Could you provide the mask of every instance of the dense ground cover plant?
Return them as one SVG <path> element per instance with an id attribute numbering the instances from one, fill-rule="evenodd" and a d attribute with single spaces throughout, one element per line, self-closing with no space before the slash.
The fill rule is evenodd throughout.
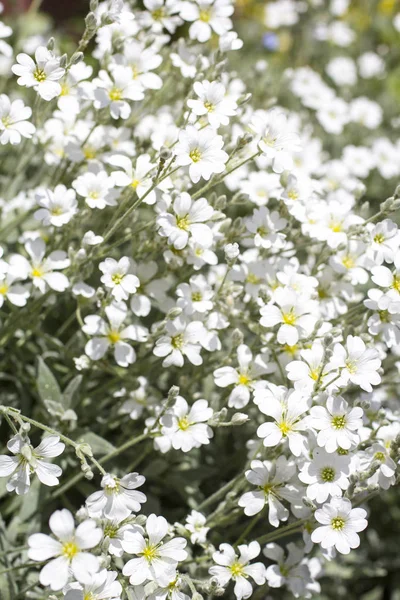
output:
<path id="1" fill-rule="evenodd" d="M 239 7 L 238 36 L 233 27 L 235 4 L 230 0 L 146 0 L 142 3 L 91 0 L 83 34 L 73 50 L 69 39 L 27 26 L 33 15 L 0 24 L 2 92 L 0 96 L 1 190 L 0 329 L 1 427 L 3 446 L 0 458 L 0 597 L 82 600 L 181 600 L 217 597 L 361 597 L 359 592 L 331 582 L 358 560 L 362 575 L 372 580 L 388 573 L 381 561 L 373 571 L 374 519 L 367 530 L 371 500 L 389 498 L 399 480 L 400 436 L 398 393 L 400 338 L 400 234 L 398 230 L 400 151 L 393 59 L 398 55 L 400 17 L 381 3 L 368 41 L 360 34 L 356 2 L 279 0 Z M 264 51 L 252 51 L 251 34 L 262 27 Z M 243 23 L 248 11 L 262 20 L 245 31 Z"/>

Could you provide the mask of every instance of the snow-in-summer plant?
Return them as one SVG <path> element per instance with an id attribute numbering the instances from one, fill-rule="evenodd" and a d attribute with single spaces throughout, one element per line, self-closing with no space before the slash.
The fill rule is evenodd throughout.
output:
<path id="1" fill-rule="evenodd" d="M 380 10 L 372 36 L 365 35 L 347 0 L 326 2 L 283 0 L 255 3 L 263 24 L 250 21 L 247 4 L 230 0 L 91 0 L 79 43 L 52 29 L 47 17 L 37 15 L 38 1 L 18 21 L 6 16 L 0 26 L 0 417 L 2 448 L 0 458 L 0 597 L 5 600 L 197 600 L 216 598 L 333 598 L 345 596 L 346 588 L 334 585 L 342 564 L 353 567 L 361 544 L 364 562 L 370 544 L 379 540 L 369 499 L 390 496 L 399 480 L 400 442 L 399 374 L 400 370 L 400 177 L 399 104 L 381 94 L 396 94 L 400 15 Z M 250 30 L 240 38 L 233 27 L 242 14 Z M 382 563 L 370 591 L 387 568 Z M 371 520 L 371 535 L 363 533 Z"/>

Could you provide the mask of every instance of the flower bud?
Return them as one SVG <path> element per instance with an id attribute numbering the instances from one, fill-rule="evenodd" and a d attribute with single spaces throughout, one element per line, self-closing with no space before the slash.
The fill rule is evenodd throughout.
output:
<path id="1" fill-rule="evenodd" d="M 95 15 L 93 12 L 89 12 L 85 18 L 86 31 L 90 32 L 94 32 L 97 26 L 97 20 Z"/>
<path id="2" fill-rule="evenodd" d="M 160 151 L 160 160 L 164 161 L 164 162 L 172 157 L 172 153 L 170 149 L 166 147 L 162 147 Z"/>
<path id="3" fill-rule="evenodd" d="M 175 400 L 179 394 L 180 390 L 179 386 L 174 385 L 169 389 L 168 393 L 168 397 L 167 400 L 168 404 L 175 401 Z"/>
<path id="4" fill-rule="evenodd" d="M 244 337 L 242 331 L 236 328 L 232 333 L 232 344 L 235 348 L 241 344 L 243 343 Z"/>
<path id="5" fill-rule="evenodd" d="M 231 424 L 235 426 L 239 426 L 245 423 L 249 420 L 249 416 L 247 414 L 238 412 L 233 415 L 231 419 Z"/>
<path id="6" fill-rule="evenodd" d="M 227 244 L 224 248 L 225 257 L 227 261 L 232 261 L 236 259 L 239 255 L 240 251 L 238 243 L 234 242 L 234 243 Z"/>
<path id="7" fill-rule="evenodd" d="M 55 41 L 54 37 L 50 37 L 47 44 L 47 49 L 50 51 L 54 51 Z"/>
<path id="8" fill-rule="evenodd" d="M 182 312 L 182 308 L 178 307 L 175 307 L 168 311 L 166 318 L 168 320 L 172 320 L 179 316 Z"/>
<path id="9" fill-rule="evenodd" d="M 83 60 L 84 56 L 85 55 L 81 52 L 75 52 L 72 56 L 70 60 L 71 65 L 73 65 L 77 64 Z"/>
<path id="10" fill-rule="evenodd" d="M 90 11 L 95 12 L 97 10 L 98 6 L 98 0 L 90 0 Z"/>
<path id="11" fill-rule="evenodd" d="M 65 68 L 67 66 L 68 58 L 67 54 L 63 54 L 60 58 L 60 67 Z"/>

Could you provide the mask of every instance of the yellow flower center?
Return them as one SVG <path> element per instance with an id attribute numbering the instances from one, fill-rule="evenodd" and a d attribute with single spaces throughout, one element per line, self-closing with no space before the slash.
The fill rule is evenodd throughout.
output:
<path id="1" fill-rule="evenodd" d="M 390 316 L 388 311 L 386 310 L 381 310 L 379 311 L 378 312 L 379 317 L 382 323 L 389 323 L 390 321 Z"/>
<path id="2" fill-rule="evenodd" d="M 184 340 L 183 334 L 179 334 L 177 335 L 172 337 L 171 340 L 171 344 L 173 348 L 178 349 L 182 348 Z"/>
<path id="3" fill-rule="evenodd" d="M 347 269 L 350 269 L 354 267 L 355 266 L 355 262 L 353 258 L 349 255 L 347 255 L 342 258 L 342 262 L 343 266 Z"/>
<path id="4" fill-rule="evenodd" d="M 89 191 L 88 197 L 95 200 L 99 198 L 99 193 L 96 191 L 91 191 L 90 193 Z"/>
<path id="5" fill-rule="evenodd" d="M 331 424 L 334 429 L 336 429 L 336 430 L 345 428 L 346 424 L 346 416 L 344 415 L 337 415 L 332 418 Z"/>
<path id="6" fill-rule="evenodd" d="M 386 458 L 384 453 L 380 451 L 381 452 L 376 452 L 374 455 L 374 459 L 375 459 L 381 462 L 384 462 Z"/>
<path id="7" fill-rule="evenodd" d="M 46 75 L 44 71 L 44 70 L 37 68 L 36 69 L 33 74 L 34 77 L 36 81 L 40 82 L 38 83 L 45 81 L 46 79 Z"/>
<path id="8" fill-rule="evenodd" d="M 201 153 L 199 149 L 195 148 L 196 149 L 191 150 L 189 154 L 190 159 L 195 163 L 199 162 L 201 158 Z"/>
<path id="9" fill-rule="evenodd" d="M 296 321 L 296 316 L 294 313 L 293 309 L 292 309 L 287 313 L 282 313 L 282 318 L 284 323 L 288 325 L 294 325 Z"/>
<path id="10" fill-rule="evenodd" d="M 111 344 L 116 344 L 121 338 L 120 333 L 117 331 L 110 331 L 107 336 L 107 337 Z"/>
<path id="11" fill-rule="evenodd" d="M 178 228 L 183 230 L 186 231 L 188 230 L 190 225 L 189 217 L 188 215 L 184 215 L 186 216 L 176 218 L 176 224 Z"/>
<path id="12" fill-rule="evenodd" d="M 201 292 L 197 291 L 198 292 L 193 292 L 191 297 L 193 302 L 198 302 L 202 300 L 202 296 Z"/>
<path id="13" fill-rule="evenodd" d="M 61 86 L 61 91 L 60 96 L 65 96 L 69 94 L 70 90 L 69 85 L 68 87 L 67 83 L 63 83 Z"/>
<path id="14" fill-rule="evenodd" d="M 85 147 L 84 147 L 82 151 L 86 159 L 89 160 L 94 159 L 96 156 L 96 152 L 94 148 L 89 146 Z"/>
<path id="15" fill-rule="evenodd" d="M 210 10 L 209 10 L 204 9 L 199 11 L 199 19 L 203 22 L 207 23 L 209 22 L 211 18 L 211 14 Z"/>
<path id="16" fill-rule="evenodd" d="M 9 128 L 7 127 L 11 124 L 11 120 L 9 116 L 6 116 L 2 117 L 1 121 L 3 124 L 5 128 Z"/>
<path id="17" fill-rule="evenodd" d="M 95 597 L 92 592 L 88 592 L 84 594 L 83 599 L 84 600 L 95 600 Z"/>
<path id="18" fill-rule="evenodd" d="M 297 353 L 298 349 L 298 346 L 296 345 L 290 346 L 286 344 L 284 347 L 284 351 L 292 356 L 293 356 Z"/>
<path id="19" fill-rule="evenodd" d="M 374 237 L 374 242 L 378 244 L 382 244 L 385 240 L 383 234 L 376 234 Z"/>
<path id="20" fill-rule="evenodd" d="M 343 230 L 342 225 L 342 223 L 333 221 L 332 220 L 329 226 L 332 232 L 336 232 L 337 233 L 342 231 Z"/>
<path id="21" fill-rule="evenodd" d="M 334 480 L 335 474 L 335 470 L 331 467 L 326 467 L 322 469 L 320 475 L 321 475 L 321 479 L 325 482 L 331 482 Z"/>
<path id="22" fill-rule="evenodd" d="M 157 546 L 155 545 L 147 545 L 143 551 L 142 555 L 148 562 L 152 562 L 157 556 Z"/>
<path id="23" fill-rule="evenodd" d="M 54 206 L 51 210 L 51 214 L 54 216 L 58 216 L 62 214 L 63 213 L 63 209 L 59 206 Z"/>
<path id="24" fill-rule="evenodd" d="M 283 436 L 286 436 L 291 430 L 292 429 L 289 423 L 282 421 L 278 426 L 281 431 Z"/>
<path id="25" fill-rule="evenodd" d="M 115 526 L 111 523 L 107 522 L 107 523 L 104 528 L 104 535 L 105 537 L 114 538 L 118 532 L 118 527 Z"/>
<path id="26" fill-rule="evenodd" d="M 235 562 L 230 566 L 230 570 L 232 574 L 232 578 L 233 577 L 243 576 L 243 565 L 237 562 Z"/>
<path id="27" fill-rule="evenodd" d="M 345 366 L 350 374 L 355 374 L 357 370 L 357 363 L 354 361 L 349 360 L 345 362 Z"/>
<path id="28" fill-rule="evenodd" d="M 246 278 L 246 280 L 248 283 L 256 285 L 260 283 L 260 278 L 253 273 L 249 273 Z"/>
<path id="29" fill-rule="evenodd" d="M 215 109 L 215 105 L 208 101 L 207 100 L 204 104 L 204 106 L 209 113 L 214 111 Z"/>
<path id="30" fill-rule="evenodd" d="M 112 281 L 115 285 L 119 285 L 123 281 L 124 275 L 119 273 L 114 273 L 111 277 Z"/>
<path id="31" fill-rule="evenodd" d="M 178 426 L 180 430 L 185 431 L 190 428 L 190 423 L 187 417 L 186 416 L 179 419 L 178 420 Z"/>
<path id="32" fill-rule="evenodd" d="M 69 541 L 71 542 L 65 542 L 62 547 L 62 555 L 66 557 L 70 560 L 79 552 L 79 548 L 78 547 L 74 541 Z"/>
<path id="33" fill-rule="evenodd" d="M 312 380 L 317 381 L 319 377 L 320 373 L 320 369 L 316 369 L 314 370 L 310 370 L 309 374 Z"/>
<path id="34" fill-rule="evenodd" d="M 123 91 L 121 89 L 113 87 L 109 92 L 109 97 L 111 101 L 117 101 L 121 100 Z"/>
<path id="35" fill-rule="evenodd" d="M 299 195 L 297 191 L 295 190 L 290 190 L 288 193 L 288 198 L 292 200 L 297 200 L 299 197 Z"/>
<path id="36" fill-rule="evenodd" d="M 394 275 L 393 280 L 391 287 L 394 289 L 399 293 L 400 293 L 400 276 L 395 276 Z"/>
<path id="37" fill-rule="evenodd" d="M 7 294 L 9 287 L 6 283 L 2 283 L 0 286 L 0 295 L 4 295 Z"/>
<path id="38" fill-rule="evenodd" d="M 345 525 L 345 520 L 341 517 L 334 517 L 331 521 L 331 527 L 336 531 L 342 531 Z"/>
<path id="39" fill-rule="evenodd" d="M 130 183 L 132 184 L 130 184 L 132 188 L 136 190 L 138 186 L 140 183 L 141 182 L 137 179 L 135 179 Z"/>
<path id="40" fill-rule="evenodd" d="M 248 385 L 251 381 L 251 379 L 245 374 L 241 374 L 239 377 L 239 384 L 244 385 Z"/>
<path id="41" fill-rule="evenodd" d="M 162 7 L 155 9 L 151 14 L 153 18 L 153 19 L 157 21 L 162 19 L 163 18 L 165 13 L 164 8 L 165 7 Z"/>
<path id="42" fill-rule="evenodd" d="M 33 277 L 37 277 L 39 278 L 43 276 L 43 272 L 41 268 L 39 267 L 34 267 L 31 273 L 32 278 Z"/>

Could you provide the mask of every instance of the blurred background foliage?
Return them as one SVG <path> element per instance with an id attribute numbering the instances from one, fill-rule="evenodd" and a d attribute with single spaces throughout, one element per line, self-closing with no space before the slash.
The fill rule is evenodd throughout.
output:
<path id="1" fill-rule="evenodd" d="M 300 114 L 306 110 L 289 91 L 283 74 L 287 70 L 307 65 L 323 75 L 324 67 L 332 57 L 343 55 L 355 58 L 368 51 L 376 52 L 386 60 L 386 75 L 380 79 L 359 79 L 356 89 L 356 96 L 366 96 L 378 102 L 384 110 L 384 119 L 379 132 L 366 132 L 364 136 L 381 135 L 394 141 L 398 138 L 400 95 L 400 33 L 392 26 L 393 16 L 400 11 L 400 0 L 352 0 L 346 13 L 340 17 L 352 28 L 356 35 L 353 44 L 341 48 L 328 41 L 317 41 L 313 35 L 317 25 L 331 20 L 328 0 L 317 2 L 299 0 L 305 9 L 294 26 L 270 30 L 265 21 L 266 0 L 236 0 L 235 28 L 245 43 L 241 52 L 232 53 L 231 65 L 253 94 L 253 105 L 264 109 L 274 101 Z M 397 487 L 370 500 L 370 525 L 363 537 L 362 545 L 356 552 L 327 563 L 320 582 L 322 587 L 321 600 L 344 598 L 351 600 L 400 600 L 400 492 Z M 192 480 L 200 483 L 204 497 L 214 492 L 213 477 L 222 473 L 227 482 L 237 470 L 231 466 L 245 460 L 243 449 L 229 433 L 220 436 L 221 460 L 216 466 L 206 450 L 203 455 L 204 464 L 201 475 L 191 472 L 190 456 L 182 462 L 181 455 L 161 457 L 146 464 L 145 454 L 151 452 L 151 442 L 144 446 L 142 456 L 125 457 L 126 468 L 131 471 L 136 461 L 143 459 L 141 470 L 148 479 L 151 489 L 148 510 L 158 511 L 157 501 L 163 505 L 164 514 L 173 522 L 185 516 L 186 490 Z M 84 0 L 15 0 L 5 0 L 5 21 L 11 21 L 17 38 L 40 34 L 45 40 L 57 30 L 57 44 L 61 52 L 73 53 L 82 32 L 84 17 L 88 11 L 88 2 Z M 339 137 L 325 134 L 309 110 L 306 118 L 312 121 L 316 136 L 324 139 L 324 149 L 334 158 L 338 158 L 346 144 L 363 145 L 369 142 L 362 137 L 362 129 L 349 126 Z M 379 204 L 390 194 L 391 190 L 374 170 L 367 181 L 366 199 L 372 204 Z M 39 488 L 32 486 L 32 493 L 22 503 L 18 519 L 28 522 L 41 502 Z M 92 488 L 88 482 L 80 481 L 75 490 L 77 505 Z M 270 596 L 285 599 L 293 596 L 280 588 Z M 4 507 L 3 518 L 14 511 L 13 502 L 22 502 L 18 498 Z M 354 90 L 343 88 L 339 92 L 346 100 L 354 95 Z M 16 377 L 24 363 L 16 357 Z M 68 506 L 71 496 L 61 498 L 64 506 Z M 21 408 L 32 399 L 21 397 Z M 35 373 L 32 369 L 32 387 L 36 388 Z M 167 505 L 175 495 L 176 503 L 172 506 Z M 227 457 L 226 450 L 229 446 L 231 451 Z M 59 381 L 64 374 L 57 373 Z M 284 542 L 293 541 L 288 536 Z M 86 61 L 90 62 L 89 52 Z"/>

